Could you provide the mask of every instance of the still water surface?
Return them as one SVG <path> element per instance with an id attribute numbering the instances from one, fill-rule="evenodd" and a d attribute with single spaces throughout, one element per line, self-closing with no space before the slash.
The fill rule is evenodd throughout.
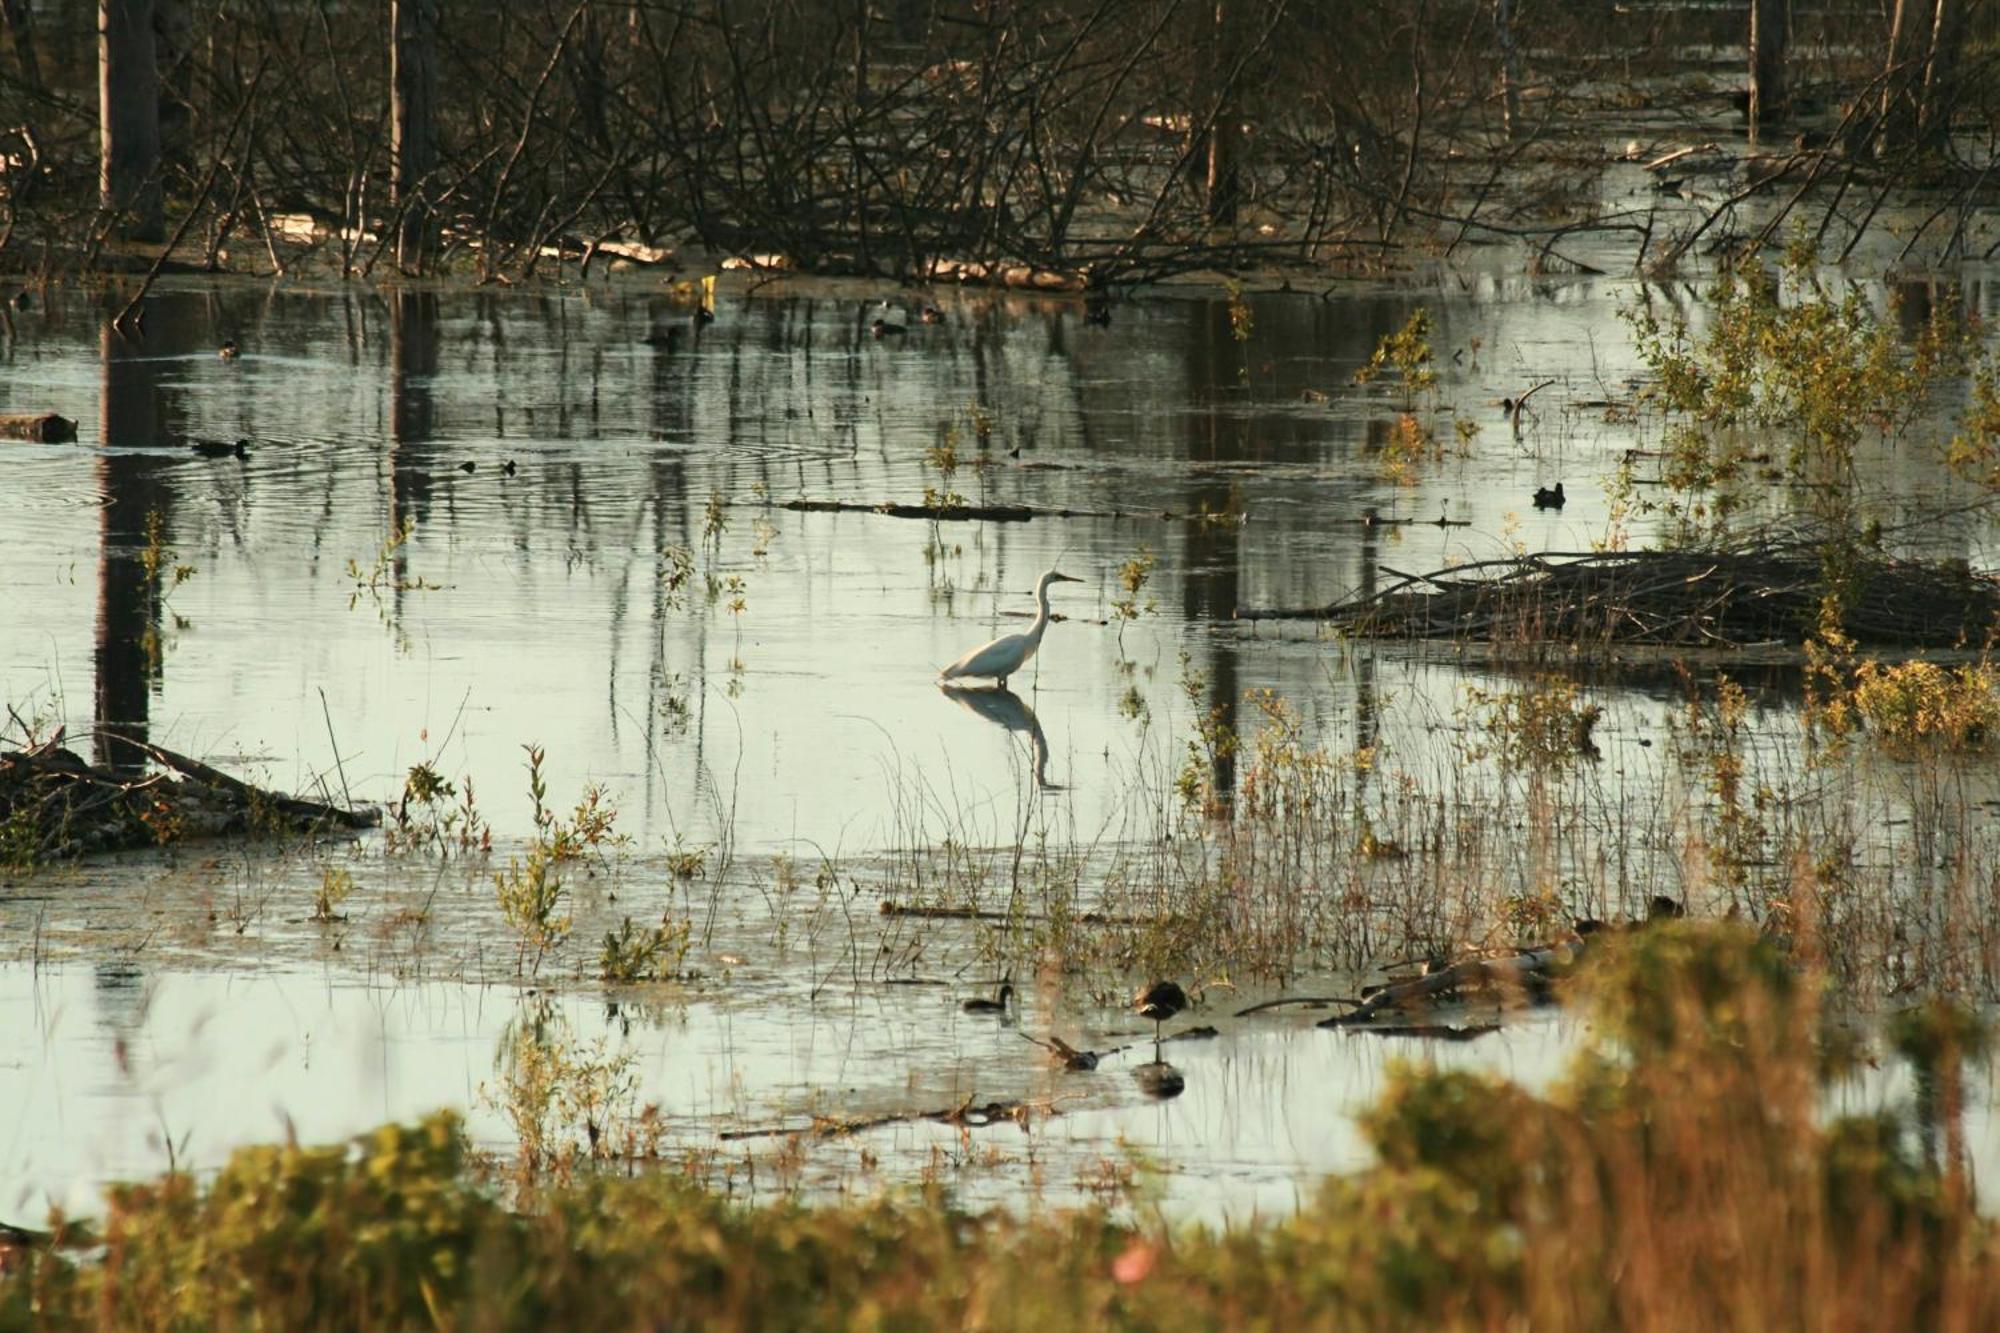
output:
<path id="1" fill-rule="evenodd" d="M 644 866 L 675 846 L 727 847 L 737 860 L 863 857 L 920 840 L 1004 846 L 1026 827 L 1088 842 L 1142 835 L 1198 707 L 1237 721 L 1247 690 L 1277 690 L 1330 746 L 1423 745 L 1469 677 L 1405 652 L 1350 649 L 1230 624 L 1239 609 L 1323 605 L 1406 572 L 1528 549 L 1585 550 L 1608 533 L 1604 479 L 1645 432 L 1591 404 L 1630 402 L 1638 369 L 1618 309 L 1639 300 L 1686 306 L 1687 288 L 1465 276 L 1433 284 L 1251 297 L 1247 324 L 1214 294 L 1122 301 L 1101 328 L 1075 302 L 946 293 L 943 322 L 880 341 L 867 332 L 880 291 L 816 284 L 726 294 L 711 325 L 632 279 L 565 293 L 402 292 L 178 281 L 151 300 L 143 343 L 106 334 L 108 298 L 62 289 L 13 317 L 1 347 L 0 411 L 56 410 L 80 422 L 77 445 L 0 444 L 0 696 L 24 717 L 131 730 L 277 786 L 388 800 L 419 759 L 472 779 L 504 850 L 531 831 L 521 746 L 545 745 L 553 801 L 604 783 Z M 1123 1141 L 1171 1165 L 1169 1199 L 1202 1216 L 1285 1208 L 1315 1176 L 1360 1158 L 1348 1112 L 1376 1091 L 1391 1044 L 1314 1032 L 1303 1017 L 1173 1049 L 1189 1091 L 1171 1104 L 1145 1102 L 1122 1071 L 1055 1089 L 1035 1047 L 958 1013 L 955 995 L 825 985 L 828 963 L 755 961 L 633 1023 L 592 994 L 524 995 L 458 955 L 438 976 L 384 953 L 392 912 L 358 904 L 357 947 L 336 952 L 304 925 L 300 871 L 230 858 L 84 872 L 0 888 L 0 1213 L 81 1201 L 99 1180 L 162 1167 L 170 1140 L 198 1165 L 286 1129 L 319 1141 L 445 1104 L 469 1109 L 479 1139 L 500 1147 L 505 1127 L 479 1094 L 523 1005 L 554 1006 L 581 1037 L 629 1039 L 679 1144 L 711 1143 L 720 1126 L 1058 1091 L 1071 1114 L 981 1139 L 1057 1167 L 959 1172 L 972 1197 L 1017 1198 L 1032 1177 L 1061 1197 Z M 1396 478 L 1381 453 L 1397 394 L 1353 386 L 1354 371 L 1420 305 L 1433 312 L 1442 455 Z M 1085 580 L 1055 589 L 1060 622 L 1008 699 L 955 700 L 935 686 L 935 668 L 1032 613 L 1027 589 L 1049 567 Z M 921 502 L 926 491 L 1091 515 L 1013 523 L 940 523 L 781 508 L 788 499 Z M 1537 1083 L 1559 1064 L 1569 1024 L 1544 1018 L 1424 1058 L 1471 1061 Z M 1949 491 L 1933 460 L 1905 450 L 1876 461 L 1866 485 L 1891 517 Z M 1611 693 L 1610 761 L 1658 781 L 1641 741 L 1673 702 L 1637 689 Z M 1131 1039 L 1114 1005 L 1032 988 L 1021 1026 Z M 907 1127 L 876 1132 L 905 1179 L 958 1136 Z M 1982 563 L 1991 532 L 1963 521 L 1910 539 Z M 143 576 L 150 531 L 191 575 L 157 603 Z M 363 890 L 423 894 L 427 870 L 369 863 Z M 1121 626 L 1119 567 L 1150 552 L 1158 561 Z M 193 455 L 187 437 L 250 441 L 244 460 Z M 1496 404 L 1551 379 L 1517 432 Z M 1537 512 L 1530 493 L 1561 479 L 1569 506 Z M 1972 274 L 1970 304 L 1994 314 L 1993 286 Z"/>

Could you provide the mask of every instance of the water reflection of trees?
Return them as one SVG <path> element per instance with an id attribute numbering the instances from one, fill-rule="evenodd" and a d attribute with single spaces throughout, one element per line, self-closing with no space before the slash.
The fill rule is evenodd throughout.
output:
<path id="1" fill-rule="evenodd" d="M 96 459 L 101 496 L 94 672 L 95 758 L 101 765 L 133 773 L 145 766 L 145 753 L 122 740 L 147 740 L 152 697 L 160 682 L 164 657 L 160 648 L 161 584 L 146 561 L 150 522 L 163 541 L 172 538 L 175 516 L 171 469 L 178 460 L 154 452 L 129 452 L 135 446 L 156 446 L 168 437 L 169 409 L 163 331 L 151 346 L 143 346 L 112 330 L 107 319 L 100 333 L 99 412 L 104 449 Z"/>

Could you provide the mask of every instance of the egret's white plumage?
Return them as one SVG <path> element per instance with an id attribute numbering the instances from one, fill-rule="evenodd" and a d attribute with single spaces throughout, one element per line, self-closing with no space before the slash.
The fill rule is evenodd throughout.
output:
<path id="1" fill-rule="evenodd" d="M 970 677 L 991 678 L 1004 688 L 1008 677 L 1018 671 L 1037 650 L 1051 617 L 1048 590 L 1056 582 L 1079 582 L 1083 581 L 1052 570 L 1042 575 L 1036 586 L 1037 616 L 1028 631 L 1002 636 L 973 650 L 941 670 L 941 678 L 948 680 Z"/>

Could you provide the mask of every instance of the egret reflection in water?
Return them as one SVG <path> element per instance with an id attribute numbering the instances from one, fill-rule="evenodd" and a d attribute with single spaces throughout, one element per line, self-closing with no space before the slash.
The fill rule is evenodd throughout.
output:
<path id="1" fill-rule="evenodd" d="M 1020 697 L 1004 687 L 967 687 L 939 685 L 940 692 L 970 711 L 1012 733 L 1026 733 L 1033 750 L 1033 771 L 1036 790 L 1045 792 L 1065 790 L 1062 786 L 1048 782 L 1046 773 L 1049 749 L 1045 734 L 1034 711 Z"/>

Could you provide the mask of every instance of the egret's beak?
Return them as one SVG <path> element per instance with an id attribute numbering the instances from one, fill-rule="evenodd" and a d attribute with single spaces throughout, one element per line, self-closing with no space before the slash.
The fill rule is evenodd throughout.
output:
<path id="1" fill-rule="evenodd" d="M 1081 578 L 1058 573 L 1055 576 L 1054 581 L 1059 582 L 1084 582 Z"/>

